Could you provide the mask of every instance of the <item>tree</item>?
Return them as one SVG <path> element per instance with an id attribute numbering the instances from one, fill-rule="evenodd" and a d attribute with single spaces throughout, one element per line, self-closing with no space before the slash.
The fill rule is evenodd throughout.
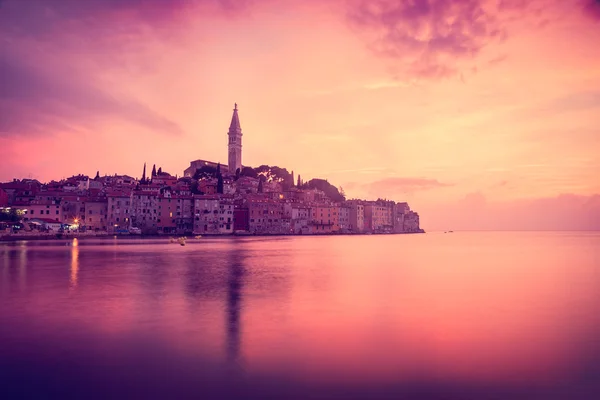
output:
<path id="1" fill-rule="evenodd" d="M 294 172 L 292 169 L 291 176 L 291 185 L 289 186 L 293 187 L 294 185 Z"/>
<path id="2" fill-rule="evenodd" d="M 198 169 L 197 169 L 194 175 L 193 179 L 197 180 L 203 178 L 213 178 L 217 177 L 217 173 L 216 168 L 206 165 L 205 165 Z"/>
<path id="3" fill-rule="evenodd" d="M 96 181 L 100 179 L 99 171 L 97 171 L 97 173 L 94 179 L 95 181 L 96 179 Z"/>
<path id="4" fill-rule="evenodd" d="M 217 165 L 216 170 L 217 175 L 220 175 L 221 173 L 220 161 Z"/>
<path id="5" fill-rule="evenodd" d="M 154 163 L 152 171 L 152 178 L 156 177 L 157 175 L 156 166 Z"/>
<path id="6" fill-rule="evenodd" d="M 344 197 L 345 199 L 346 195 L 345 192 L 343 188 L 343 187 L 340 186 L 338 190 L 340 195 Z"/>
<path id="7" fill-rule="evenodd" d="M 340 202 L 345 200 L 345 197 L 339 193 L 338 189 L 334 186 L 327 182 L 327 180 L 319 179 L 312 179 L 303 186 L 313 189 L 317 189 L 323 191 L 327 197 L 336 202 Z"/>
<path id="8" fill-rule="evenodd" d="M 141 183 L 145 183 L 146 181 L 146 163 L 144 163 L 143 172 L 141 180 L 140 184 Z"/>
<path id="9" fill-rule="evenodd" d="M 217 188 L 217 193 L 222 194 L 223 194 L 224 190 L 224 184 L 223 179 L 221 174 L 218 175 Z"/>
<path id="10" fill-rule="evenodd" d="M 261 176 L 259 179 L 258 189 L 258 193 L 263 193 L 263 180 L 265 179 Z"/>
<path id="11" fill-rule="evenodd" d="M 295 185 L 299 188 L 301 188 L 302 184 L 301 177 L 299 174 L 297 180 L 297 185 Z"/>
<path id="12" fill-rule="evenodd" d="M 159 167 L 157 173 L 158 175 L 162 174 L 162 169 L 163 168 Z"/>
<path id="13" fill-rule="evenodd" d="M 240 168 L 237 168 L 235 172 L 235 180 L 238 180 L 240 176 L 241 171 Z"/>
<path id="14" fill-rule="evenodd" d="M 258 174 L 257 174 L 256 170 L 250 167 L 245 167 L 241 170 L 240 175 L 243 176 L 254 178 L 258 178 Z"/>

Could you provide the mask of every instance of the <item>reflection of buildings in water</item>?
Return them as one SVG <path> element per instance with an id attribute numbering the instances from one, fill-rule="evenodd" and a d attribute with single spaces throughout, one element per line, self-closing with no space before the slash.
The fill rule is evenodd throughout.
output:
<path id="1" fill-rule="evenodd" d="M 226 329 L 227 339 L 227 354 L 228 360 L 238 362 L 240 357 L 240 347 L 241 337 L 240 320 L 242 297 L 244 271 L 244 255 L 241 248 L 244 244 L 237 242 L 233 242 L 234 246 L 230 251 L 230 255 L 228 259 L 227 306 L 227 325 Z"/>
<path id="2" fill-rule="evenodd" d="M 152 255 L 145 257 L 140 257 L 135 261 L 143 267 L 139 270 L 142 275 L 140 281 L 152 302 L 148 302 L 147 304 L 153 313 L 164 306 L 165 294 L 168 291 L 166 287 L 168 285 L 169 271 L 169 263 L 165 255 L 158 251 L 149 253 Z"/>
<path id="3" fill-rule="evenodd" d="M 3 256 L 3 262 L 2 275 L 0 279 L 0 294 L 4 294 L 8 293 L 10 285 L 9 286 L 10 272 L 10 257 L 9 255 L 10 251 L 8 247 L 4 247 L 2 252 Z"/>
<path id="4" fill-rule="evenodd" d="M 71 259 L 70 288 L 73 289 L 77 287 L 78 280 L 79 258 L 79 252 L 78 239 L 74 238 L 71 244 Z"/>
<path id="5" fill-rule="evenodd" d="M 20 244 L 19 259 L 19 276 L 20 290 L 25 290 L 27 283 L 27 248 L 25 243 Z"/>
<path id="6" fill-rule="evenodd" d="M 18 247 L 6 246 L 3 250 L 3 265 L 0 277 L 0 294 L 8 294 L 12 288 L 18 287 L 21 291 L 25 290 L 27 285 L 27 264 L 28 260 L 27 247 L 25 243 L 21 243 Z"/>

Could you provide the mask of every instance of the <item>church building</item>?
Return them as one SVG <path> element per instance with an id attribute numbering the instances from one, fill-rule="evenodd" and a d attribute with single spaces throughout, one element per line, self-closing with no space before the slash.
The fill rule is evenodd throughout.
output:
<path id="1" fill-rule="evenodd" d="M 235 174 L 237 169 L 242 169 L 242 132 L 238 112 L 237 103 L 235 103 L 228 133 L 228 164 L 220 166 L 222 172 L 225 173 Z M 218 163 L 205 160 L 196 160 L 190 162 L 190 166 L 184 171 L 184 176 L 189 177 L 193 177 L 197 169 L 199 169 L 204 166 L 216 167 Z"/>

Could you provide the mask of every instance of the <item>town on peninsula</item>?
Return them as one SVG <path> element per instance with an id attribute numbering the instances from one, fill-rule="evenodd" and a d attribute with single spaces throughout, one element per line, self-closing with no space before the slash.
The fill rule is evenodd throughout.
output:
<path id="1" fill-rule="evenodd" d="M 202 160 L 191 161 L 183 176 L 172 175 L 155 166 L 148 172 L 144 163 L 141 179 L 123 175 L 90 176 L 80 175 L 44 184 L 35 179 L 18 179 L 0 184 L 0 240 L 18 237 L 34 238 L 61 235 L 93 236 L 142 234 L 147 235 L 282 235 L 422 233 L 417 212 L 411 210 L 407 203 L 381 199 L 373 200 L 346 199 L 343 190 L 332 185 L 325 179 L 312 179 L 306 182 L 285 168 L 263 165 L 254 168 L 242 164 L 242 131 L 236 103 L 228 132 L 228 165 Z"/>

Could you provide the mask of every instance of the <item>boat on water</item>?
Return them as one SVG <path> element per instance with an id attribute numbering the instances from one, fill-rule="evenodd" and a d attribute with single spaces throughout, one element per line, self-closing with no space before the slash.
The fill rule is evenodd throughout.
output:
<path id="1" fill-rule="evenodd" d="M 197 235 L 193 238 L 197 239 L 201 239 L 202 237 L 202 235 Z"/>
<path id="2" fill-rule="evenodd" d="M 179 239 L 178 237 L 178 242 L 181 246 L 185 246 L 186 242 L 186 238 L 184 237 L 180 237 Z"/>

